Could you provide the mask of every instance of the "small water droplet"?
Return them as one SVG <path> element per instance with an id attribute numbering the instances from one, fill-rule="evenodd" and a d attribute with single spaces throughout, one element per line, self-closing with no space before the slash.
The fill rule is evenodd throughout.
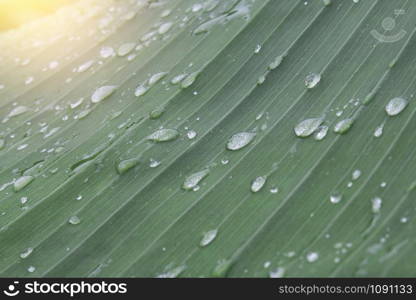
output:
<path id="1" fill-rule="evenodd" d="M 190 190 L 196 187 L 203 179 L 209 175 L 209 169 L 204 169 L 204 170 L 194 173 L 185 178 L 185 180 L 182 186 L 182 188 L 186 190 Z"/>
<path id="2" fill-rule="evenodd" d="M 161 162 L 156 160 L 152 158 L 150 160 L 149 166 L 150 168 L 154 168 L 158 167 L 161 163 Z"/>
<path id="3" fill-rule="evenodd" d="M 371 200 L 372 204 L 372 209 L 373 213 L 379 213 L 381 209 L 382 201 L 382 199 L 378 197 L 376 197 Z"/>
<path id="4" fill-rule="evenodd" d="M 119 47 L 117 51 L 117 55 L 121 57 L 126 55 L 130 53 L 136 46 L 136 44 L 134 43 L 124 43 Z"/>
<path id="5" fill-rule="evenodd" d="M 173 140 L 179 137 L 179 133 L 177 130 L 173 129 L 161 129 L 156 131 L 147 137 L 148 140 L 155 142 L 164 142 Z"/>
<path id="6" fill-rule="evenodd" d="M 316 73 L 309 73 L 305 78 L 305 86 L 309 89 L 311 89 L 317 86 L 321 79 L 321 75 Z"/>
<path id="7" fill-rule="evenodd" d="M 100 87 L 95 91 L 91 97 L 92 104 L 93 103 L 97 103 L 110 96 L 115 91 L 117 87 L 115 86 L 103 86 L 101 87 Z"/>
<path id="8" fill-rule="evenodd" d="M 255 48 L 254 53 L 257 54 L 260 52 L 261 48 L 262 48 L 260 44 L 257 44 Z"/>
<path id="9" fill-rule="evenodd" d="M 18 116 L 28 111 L 29 109 L 27 107 L 23 106 L 18 106 L 14 108 L 9 112 L 8 117 L 10 118 Z"/>
<path id="10" fill-rule="evenodd" d="M 266 182 L 267 178 L 266 176 L 259 176 L 252 181 L 251 186 L 251 191 L 254 193 L 258 192 L 262 189 Z"/>
<path id="11" fill-rule="evenodd" d="M 320 125 L 314 135 L 314 139 L 319 141 L 324 139 L 326 136 L 328 132 L 328 126 L 324 125 L 321 126 Z"/>
<path id="12" fill-rule="evenodd" d="M 173 24 L 172 22 L 168 22 L 161 24 L 158 30 L 158 33 L 161 34 L 161 35 L 166 33 L 172 28 Z"/>
<path id="13" fill-rule="evenodd" d="M 135 96 L 138 97 L 139 97 L 145 94 L 145 93 L 150 89 L 143 84 L 140 84 L 142 85 L 137 86 L 135 90 Z"/>
<path id="14" fill-rule="evenodd" d="M 227 143 L 226 148 L 233 151 L 241 149 L 251 143 L 254 139 L 256 135 L 256 133 L 252 132 L 241 132 L 235 134 L 229 139 Z"/>
<path id="15" fill-rule="evenodd" d="M 318 260 L 319 258 L 319 254 L 316 252 L 311 252 L 307 254 L 306 258 L 308 262 L 312 263 Z"/>
<path id="16" fill-rule="evenodd" d="M 205 232 L 199 245 L 202 247 L 204 247 L 208 245 L 212 242 L 213 242 L 217 235 L 218 231 L 219 230 L 216 229 L 212 230 Z"/>
<path id="17" fill-rule="evenodd" d="M 15 192 L 17 192 L 21 190 L 31 183 L 34 179 L 34 177 L 32 176 L 21 176 L 21 177 L 17 179 L 14 183 L 14 188 Z"/>
<path id="18" fill-rule="evenodd" d="M 268 65 L 268 69 L 270 70 L 273 70 L 280 66 L 280 65 L 282 62 L 284 58 L 283 54 L 278 56 Z"/>
<path id="19" fill-rule="evenodd" d="M 149 113 L 150 120 L 151 119 L 157 119 L 161 117 L 165 110 L 165 108 L 163 107 L 160 107 L 156 108 Z"/>
<path id="20" fill-rule="evenodd" d="M 212 275 L 212 277 L 225 277 L 225 276 L 229 270 L 232 265 L 232 261 L 230 260 L 222 259 L 217 262 L 217 264 L 213 270 Z"/>
<path id="21" fill-rule="evenodd" d="M 29 248 L 25 249 L 20 255 L 20 258 L 24 259 L 28 257 L 33 251 L 35 249 L 31 248 Z"/>
<path id="22" fill-rule="evenodd" d="M 276 187 L 272 188 L 271 187 L 270 191 L 273 195 L 274 194 L 278 193 L 279 189 Z"/>
<path id="23" fill-rule="evenodd" d="M 77 216 L 71 216 L 68 221 L 71 225 L 76 225 L 80 223 L 81 221 L 79 217 Z"/>
<path id="24" fill-rule="evenodd" d="M 383 134 L 384 124 L 379 125 L 375 130 L 374 133 L 374 137 L 378 137 L 377 138 L 381 136 Z"/>
<path id="25" fill-rule="evenodd" d="M 334 204 L 339 203 L 342 199 L 342 195 L 338 193 L 333 193 L 335 194 L 331 194 L 330 197 L 330 202 Z"/>
<path id="26" fill-rule="evenodd" d="M 192 85 L 195 81 L 199 74 L 199 72 L 193 72 L 185 77 L 181 82 L 181 88 L 187 88 Z"/>
<path id="27" fill-rule="evenodd" d="M 194 139 L 197 135 L 197 133 L 193 130 L 191 130 L 187 132 L 187 137 L 190 139 Z"/>
<path id="28" fill-rule="evenodd" d="M 274 270 L 269 272 L 269 277 L 272 278 L 281 278 L 283 277 L 285 273 L 285 269 L 283 267 L 279 267 Z"/>
<path id="29" fill-rule="evenodd" d="M 94 64 L 94 60 L 90 60 L 86 62 L 81 65 L 77 68 L 77 72 L 81 73 L 86 71 Z"/>
<path id="30" fill-rule="evenodd" d="M 322 123 L 323 122 L 322 118 L 312 118 L 301 121 L 298 125 L 296 125 L 294 129 L 295 133 L 298 137 L 307 137 L 309 136 L 317 130 Z"/>
<path id="31" fill-rule="evenodd" d="M 177 84 L 183 80 L 187 75 L 188 74 L 181 74 L 177 75 L 171 79 L 171 83 L 175 85 L 176 84 Z"/>
<path id="32" fill-rule="evenodd" d="M 29 266 L 27 270 L 28 272 L 32 273 L 36 271 L 36 268 L 33 266 Z"/>
<path id="33" fill-rule="evenodd" d="M 167 74 L 167 72 L 160 72 L 158 73 L 157 73 L 153 75 L 149 78 L 148 84 L 151 86 L 155 84 L 160 80 L 166 76 Z"/>
<path id="34" fill-rule="evenodd" d="M 341 134 L 345 133 L 350 129 L 353 124 L 354 120 L 352 118 L 348 118 L 340 121 L 334 126 L 334 132 L 337 133 Z"/>
<path id="35" fill-rule="evenodd" d="M 186 266 L 184 264 L 183 266 L 179 266 L 163 273 L 158 275 L 157 274 L 157 278 L 177 278 L 186 268 Z"/>
<path id="36" fill-rule="evenodd" d="M 113 48 L 108 46 L 105 46 L 101 48 L 100 52 L 100 56 L 103 58 L 107 58 L 115 55 L 114 49 Z"/>
<path id="37" fill-rule="evenodd" d="M 391 99 L 388 103 L 385 108 L 386 113 L 390 116 L 395 116 L 402 112 L 406 107 L 408 103 L 409 102 L 405 99 L 400 97 L 396 97 L 396 98 Z"/>
<path id="38" fill-rule="evenodd" d="M 357 169 L 353 171 L 352 176 L 352 180 L 356 180 L 361 176 L 362 172 L 358 169 Z"/>
<path id="39" fill-rule="evenodd" d="M 140 162 L 138 158 L 130 158 L 132 159 L 127 159 L 119 162 L 117 166 L 117 172 L 120 174 L 122 174 L 133 168 L 139 164 L 139 162 Z"/>

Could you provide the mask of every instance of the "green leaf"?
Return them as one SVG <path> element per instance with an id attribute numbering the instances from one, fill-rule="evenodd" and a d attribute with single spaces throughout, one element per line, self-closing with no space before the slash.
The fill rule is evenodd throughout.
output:
<path id="1" fill-rule="evenodd" d="M 290 0 L 162 1 L 101 1 L 85 0 L 69 5 L 52 15 L 1 34 L 0 113 L 0 275 L 9 277 L 42 276 L 84 277 L 91 276 L 175 277 L 388 276 L 415 276 L 414 265 L 415 228 L 416 108 L 414 104 L 416 52 L 416 4 L 411 1 L 294 1 Z"/>

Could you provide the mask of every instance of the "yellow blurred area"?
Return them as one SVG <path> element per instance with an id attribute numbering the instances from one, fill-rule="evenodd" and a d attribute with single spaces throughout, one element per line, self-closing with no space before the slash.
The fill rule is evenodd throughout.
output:
<path id="1" fill-rule="evenodd" d="M 77 0 L 0 0 L 0 30 L 6 30 L 20 25 L 51 13 L 60 7 L 64 5 L 72 3 L 77 2 Z"/>

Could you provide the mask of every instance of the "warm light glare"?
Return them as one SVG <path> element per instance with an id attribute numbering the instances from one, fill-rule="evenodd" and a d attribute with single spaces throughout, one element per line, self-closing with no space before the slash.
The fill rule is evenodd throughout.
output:
<path id="1" fill-rule="evenodd" d="M 35 19 L 42 16 L 46 15 L 54 11 L 61 6 L 67 4 L 75 2 L 75 0 L 8 0 L 0 0 L 0 30 L 12 28 L 20 25 Z"/>

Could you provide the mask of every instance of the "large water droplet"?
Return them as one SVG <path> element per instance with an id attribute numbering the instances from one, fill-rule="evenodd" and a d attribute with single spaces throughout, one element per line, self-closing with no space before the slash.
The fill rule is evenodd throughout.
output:
<path id="1" fill-rule="evenodd" d="M 217 229 L 213 229 L 215 230 L 211 230 L 204 233 L 202 240 L 201 240 L 199 245 L 202 247 L 204 247 L 208 245 L 212 242 L 213 242 L 217 235 L 218 231 Z"/>
<path id="2" fill-rule="evenodd" d="M 204 169 L 204 170 L 194 173 L 185 178 L 185 180 L 182 186 L 183 189 L 188 190 L 194 189 L 199 183 L 200 181 L 209 175 L 209 169 Z"/>
<path id="3" fill-rule="evenodd" d="M 91 100 L 93 103 L 97 103 L 110 96 L 116 90 L 117 86 L 101 86 L 103 87 L 99 87 L 93 94 L 91 98 Z"/>
<path id="4" fill-rule="evenodd" d="M 161 129 L 156 131 L 147 137 L 147 139 L 156 142 L 163 142 L 170 141 L 175 139 L 179 136 L 179 132 L 177 130 L 173 129 Z"/>
<path id="5" fill-rule="evenodd" d="M 323 122 L 322 118 L 311 118 L 302 121 L 294 128 L 295 134 L 299 137 L 307 137 L 314 133 L 322 123 Z"/>
<path id="6" fill-rule="evenodd" d="M 8 116 L 9 118 L 17 116 L 22 114 L 28 111 L 29 109 L 27 107 L 23 106 L 18 106 L 14 108 L 9 112 Z"/>
<path id="7" fill-rule="evenodd" d="M 311 73 L 307 75 L 305 79 L 305 85 L 308 89 L 315 88 L 313 87 L 317 86 L 321 79 L 321 75 L 316 73 Z"/>
<path id="8" fill-rule="evenodd" d="M 241 132 L 233 135 L 228 141 L 226 146 L 228 150 L 238 150 L 246 146 L 251 143 L 254 139 L 256 135 L 256 133 L 252 132 Z"/>
<path id="9" fill-rule="evenodd" d="M 23 176 L 19 178 L 14 182 L 14 190 L 17 192 L 21 190 L 31 183 L 34 179 L 34 177 L 32 176 Z"/>
<path id="10" fill-rule="evenodd" d="M 405 99 L 400 97 L 396 97 L 396 98 L 391 99 L 388 103 L 385 108 L 386 113 L 390 116 L 394 116 L 397 115 L 405 109 L 408 103 L 409 102 Z"/>
<path id="11" fill-rule="evenodd" d="M 254 194 L 255 193 L 261 190 L 265 184 L 266 183 L 267 177 L 265 176 L 259 176 L 252 181 L 251 186 L 251 190 Z"/>

